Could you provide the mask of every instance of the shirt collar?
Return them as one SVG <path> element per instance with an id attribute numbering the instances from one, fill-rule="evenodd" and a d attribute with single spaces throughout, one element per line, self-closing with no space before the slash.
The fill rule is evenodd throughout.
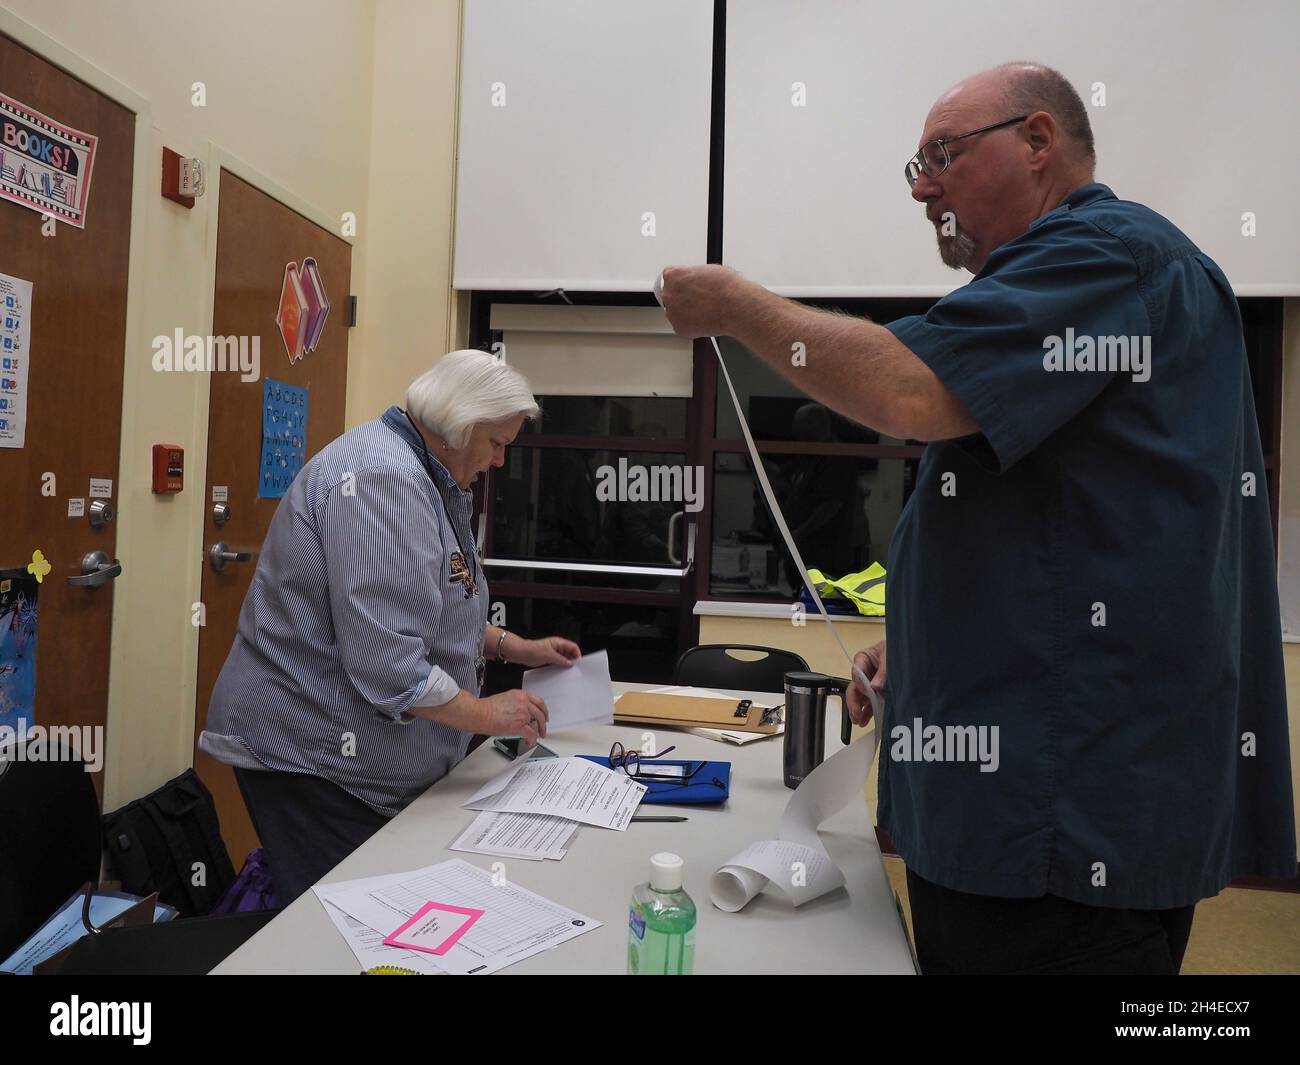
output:
<path id="1" fill-rule="evenodd" d="M 436 487 L 455 496 L 463 492 L 467 495 L 473 495 L 460 487 L 450 473 L 426 447 L 423 440 L 414 428 L 404 411 L 399 406 L 393 405 L 382 416 L 383 423 L 405 440 L 415 453 L 417 458 L 423 467 L 423 456 L 427 453 L 429 461 L 428 469 L 432 472 Z"/>
<path id="2" fill-rule="evenodd" d="M 1057 207 L 1034 220 L 1029 227 L 1031 231 L 1041 224 L 1071 210 L 1107 199 L 1113 200 L 1118 199 L 1110 188 L 1103 184 L 1094 182 L 1080 186 L 1071 192 Z"/>

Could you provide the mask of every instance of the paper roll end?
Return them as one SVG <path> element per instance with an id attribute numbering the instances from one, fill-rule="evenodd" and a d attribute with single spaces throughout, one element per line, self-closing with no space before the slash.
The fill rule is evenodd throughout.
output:
<path id="1" fill-rule="evenodd" d="M 730 869 L 725 867 L 716 871 L 710 881 L 710 899 L 714 906 L 726 912 L 733 913 L 742 909 L 752 898 L 740 877 Z"/>

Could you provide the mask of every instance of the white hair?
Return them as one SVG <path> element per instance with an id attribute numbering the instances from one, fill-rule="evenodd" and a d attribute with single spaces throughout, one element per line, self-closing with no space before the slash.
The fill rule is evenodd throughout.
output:
<path id="1" fill-rule="evenodd" d="M 475 424 L 504 420 L 522 413 L 528 421 L 535 420 L 541 412 L 526 379 L 501 359 L 477 349 L 465 349 L 447 353 L 430 369 L 414 380 L 406 392 L 406 407 L 411 416 L 445 441 L 449 448 L 463 448 Z"/>

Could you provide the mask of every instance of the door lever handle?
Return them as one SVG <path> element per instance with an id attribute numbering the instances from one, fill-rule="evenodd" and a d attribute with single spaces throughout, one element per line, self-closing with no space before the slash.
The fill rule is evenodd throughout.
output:
<path id="1" fill-rule="evenodd" d="M 211 546 L 208 552 L 209 561 L 214 571 L 221 573 L 229 562 L 246 562 L 252 560 L 252 553 L 245 551 L 231 551 L 226 541 L 218 541 Z"/>
<path id="2" fill-rule="evenodd" d="M 99 587 L 112 581 L 122 573 L 122 566 L 118 559 L 110 559 L 106 552 L 99 550 L 85 553 L 81 561 L 82 575 L 69 577 L 66 579 L 69 585 L 81 587 Z"/>

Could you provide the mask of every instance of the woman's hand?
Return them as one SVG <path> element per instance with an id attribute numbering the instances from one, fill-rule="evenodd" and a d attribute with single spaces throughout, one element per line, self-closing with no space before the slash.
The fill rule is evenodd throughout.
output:
<path id="1" fill-rule="evenodd" d="M 857 653 L 854 657 L 854 663 L 867 677 L 873 690 L 882 698 L 886 675 L 886 642 L 882 640 L 871 648 Z M 864 726 L 872 720 L 872 711 L 868 695 L 862 688 L 855 674 L 854 679 L 847 692 L 847 697 L 850 719 L 859 726 Z"/>
<path id="2" fill-rule="evenodd" d="M 548 715 L 545 703 L 539 696 L 516 688 L 480 700 L 481 720 L 479 731 L 489 736 L 522 736 L 526 747 L 532 747 L 545 735 Z"/>
<path id="3" fill-rule="evenodd" d="M 581 651 L 577 644 L 572 641 L 556 636 L 552 636 L 534 640 L 520 640 L 513 649 L 506 646 L 508 660 L 530 667 L 550 666 L 555 665 L 569 667 L 581 656 Z"/>

